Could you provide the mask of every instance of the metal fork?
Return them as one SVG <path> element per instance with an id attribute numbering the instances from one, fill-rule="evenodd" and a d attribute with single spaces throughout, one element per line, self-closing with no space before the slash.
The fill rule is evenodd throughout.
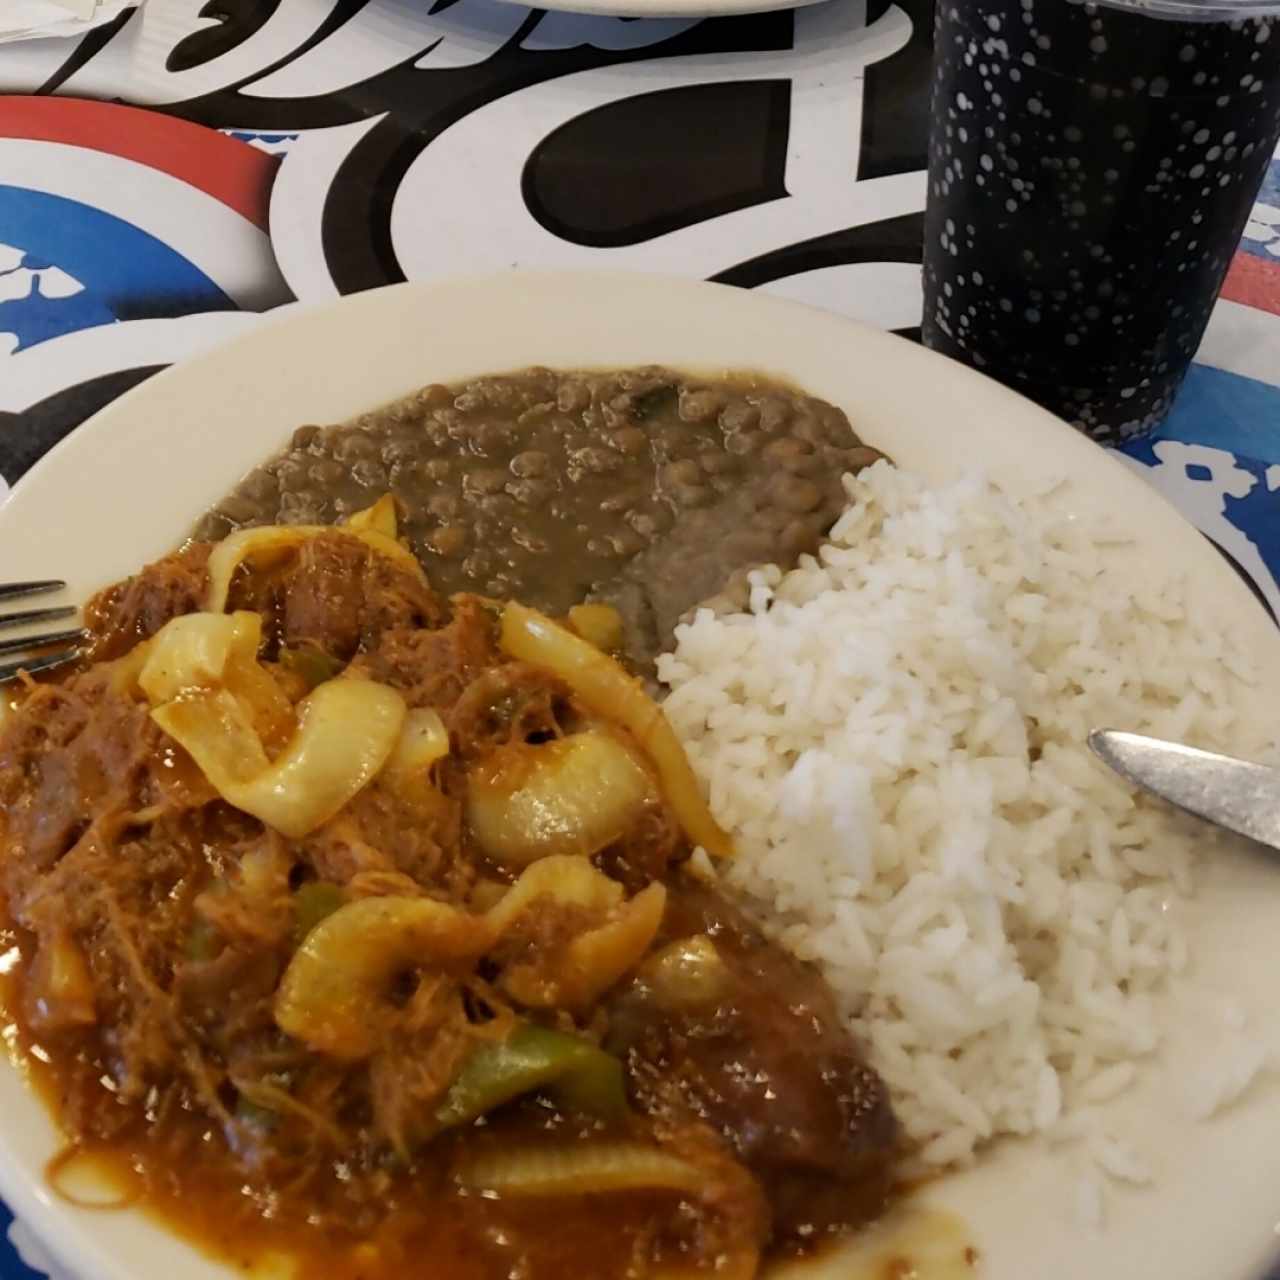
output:
<path id="1" fill-rule="evenodd" d="M 0 657 L 16 654 L 27 655 L 0 664 L 0 683 L 12 680 L 22 671 L 30 673 L 51 669 L 74 660 L 78 657 L 87 632 L 80 628 L 39 633 L 0 640 Z M 64 620 L 75 616 L 78 611 L 73 605 L 0 614 L 0 632 L 40 623 Z M 0 603 L 63 590 L 67 584 L 60 579 L 0 584 Z"/>

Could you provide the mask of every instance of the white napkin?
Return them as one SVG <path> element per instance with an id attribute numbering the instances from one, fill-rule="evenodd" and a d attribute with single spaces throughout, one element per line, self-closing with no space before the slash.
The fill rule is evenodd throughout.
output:
<path id="1" fill-rule="evenodd" d="M 110 21 L 126 9 L 137 6 L 142 0 L 0 0 L 0 43 L 28 39 L 79 36 L 94 27 Z"/>

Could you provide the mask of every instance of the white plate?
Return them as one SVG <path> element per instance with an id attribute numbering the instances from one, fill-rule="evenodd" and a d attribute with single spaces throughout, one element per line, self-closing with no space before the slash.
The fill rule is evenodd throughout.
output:
<path id="1" fill-rule="evenodd" d="M 0 514 L 0 578 L 63 576 L 76 600 L 174 546 L 201 510 L 306 422 L 332 423 L 424 384 L 528 365 L 619 366 L 656 362 L 706 371 L 749 368 L 787 377 L 845 409 L 859 432 L 905 465 L 940 481 L 980 464 L 1014 492 L 1068 477 L 1058 499 L 1085 521 L 1105 517 L 1132 535 L 1133 547 L 1115 551 L 1146 575 L 1185 574 L 1194 607 L 1228 627 L 1265 670 L 1276 670 L 1280 639 L 1237 576 L 1167 503 L 1095 445 L 995 383 L 898 339 L 795 304 L 718 286 L 634 275 L 510 273 L 498 277 L 373 291 L 316 309 L 302 309 L 142 384 L 72 435 L 22 481 Z M 1157 1166 L 1157 1187 L 1115 1195 L 1103 1234 L 1080 1233 L 1072 1209 L 1073 1177 L 1061 1158 L 1031 1144 L 1006 1144 L 973 1171 L 935 1184 L 928 1195 L 966 1218 L 990 1280 L 1257 1280 L 1274 1251 L 1273 1225 L 1280 1216 L 1280 1104 L 1267 1090 L 1211 1124 L 1183 1120 L 1174 1079 L 1153 1070 L 1116 1120 Z M 40 1171 L 57 1143 L 46 1113 L 27 1096 L 18 1072 L 0 1066 L 0 1193 L 74 1271 L 97 1280 L 129 1280 L 160 1275 L 212 1280 L 229 1275 L 136 1213 L 82 1213 L 49 1196 Z M 1234 990 L 1255 1016 L 1254 1029 L 1280 1043 L 1280 1001 L 1270 999 L 1280 967 L 1280 871 L 1245 849 L 1216 857 L 1196 907 L 1194 964 L 1197 983 L 1216 992 Z M 1242 710 L 1266 725 L 1276 724 L 1279 699 L 1264 691 Z M 1175 1030 L 1212 1051 L 1212 1027 L 1183 1024 Z M 805 1274 L 841 1274 L 831 1263 Z"/>

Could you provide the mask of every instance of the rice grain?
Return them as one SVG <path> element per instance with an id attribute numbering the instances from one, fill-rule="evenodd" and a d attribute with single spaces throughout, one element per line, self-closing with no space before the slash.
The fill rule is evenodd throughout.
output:
<path id="1" fill-rule="evenodd" d="M 938 488 L 883 462 L 844 480 L 850 504 L 821 551 L 784 576 L 774 566 L 752 573 L 746 612 L 717 614 L 706 608 L 677 630 L 675 651 L 659 659 L 659 677 L 671 688 L 665 707 L 739 852 L 722 874 L 749 898 L 771 906 L 772 932 L 797 955 L 821 964 L 894 1097 L 902 1123 L 926 1164 L 955 1165 L 998 1135 L 1061 1131 L 1075 1110 L 1123 1093 L 1158 1044 L 1157 1000 L 1187 959 L 1178 906 L 1194 885 L 1188 822 L 1118 782 L 1086 749 L 1088 731 L 1108 724 L 1262 759 L 1271 744 L 1250 738 L 1234 715 L 1249 669 L 1223 636 L 1189 616 L 1180 584 L 1143 579 L 1114 554 L 1114 538 L 1064 514 L 1058 493 L 1015 503 L 978 475 Z M 1203 1113 L 1244 1092 L 1263 1064 L 1246 1057 L 1196 1100 Z M 1099 1148 L 1108 1174 L 1137 1182 L 1146 1173 L 1136 1155 L 1111 1144 Z M 1101 1192 L 1081 1190 L 1085 1218 L 1098 1220 Z"/>

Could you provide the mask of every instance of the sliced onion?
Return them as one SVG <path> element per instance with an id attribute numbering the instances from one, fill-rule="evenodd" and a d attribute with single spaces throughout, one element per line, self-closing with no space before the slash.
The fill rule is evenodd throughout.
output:
<path id="1" fill-rule="evenodd" d="M 271 766 L 263 746 L 245 709 L 235 696 L 225 689 L 209 689 L 195 692 L 155 708 L 151 712 L 152 719 L 185 749 L 217 791 L 230 802 L 232 793 L 266 773 Z"/>
<path id="2" fill-rule="evenodd" d="M 234 655 L 254 660 L 261 640 L 261 618 L 256 612 L 241 611 L 231 614 L 197 612 L 173 618 L 150 640 L 145 659 L 136 681 L 153 705 L 170 701 L 185 691 L 222 683 L 227 664 Z"/>
<path id="3" fill-rule="evenodd" d="M 666 889 L 661 883 L 653 882 L 627 902 L 614 918 L 599 928 L 581 934 L 568 945 L 563 985 L 572 1003 L 581 1005 L 590 1003 L 642 961 L 661 925 L 666 903 Z"/>
<path id="4" fill-rule="evenodd" d="M 690 840 L 713 856 L 722 858 L 733 856 L 732 840 L 711 815 L 681 744 L 659 706 L 646 694 L 640 681 L 628 674 L 618 662 L 540 613 L 512 601 L 503 608 L 500 646 L 513 657 L 550 671 L 564 680 L 590 710 L 627 728 L 656 767 L 667 800 Z"/>
<path id="5" fill-rule="evenodd" d="M 135 679 L 154 707 L 199 690 L 220 687 L 240 700 L 251 724 L 270 751 L 280 748 L 292 735 L 296 723 L 292 704 L 272 675 L 255 658 L 261 641 L 262 623 L 258 613 L 243 611 L 228 615 L 201 611 L 172 619 L 148 643 Z"/>
<path id="6" fill-rule="evenodd" d="M 224 686 L 240 700 L 269 755 L 273 755 L 289 741 L 296 729 L 297 719 L 293 704 L 273 675 L 255 659 L 237 653 L 230 658 L 224 673 Z"/>
<path id="7" fill-rule="evenodd" d="M 485 920 L 428 897 L 369 897 L 344 905 L 313 927 L 291 960 L 276 992 L 274 1012 L 278 1027 L 318 1052 L 347 1061 L 357 1061 L 375 1051 L 381 1030 L 394 1008 L 389 997 L 392 980 L 405 970 L 434 961 L 453 961 L 480 955 L 492 941 L 492 930 Z"/>
<path id="8" fill-rule="evenodd" d="M 634 1142 L 604 1142 L 556 1146 L 508 1146 L 500 1150 L 464 1156 L 454 1171 L 456 1178 L 464 1185 L 511 1196 L 576 1196 L 596 1193 L 656 1190 L 696 1193 L 701 1190 L 706 1174 L 693 1164 L 656 1147 Z"/>
<path id="9" fill-rule="evenodd" d="M 568 621 L 575 632 L 598 649 L 607 652 L 615 651 L 621 648 L 623 640 L 623 624 L 621 616 L 616 609 L 609 605 L 596 603 L 589 603 L 572 607 L 568 612 Z"/>
<path id="10" fill-rule="evenodd" d="M 497 937 L 535 902 L 543 898 L 551 898 L 559 905 L 580 907 L 603 918 L 622 901 L 623 887 L 592 865 L 586 858 L 567 855 L 552 855 L 535 862 L 526 869 L 498 903 L 489 909 L 485 916 Z"/>
<path id="11" fill-rule="evenodd" d="M 274 764 L 269 761 L 254 726 L 240 701 L 225 689 L 197 693 L 156 708 L 151 714 L 161 728 L 185 748 L 223 799 L 291 838 L 301 838 L 339 812 L 381 769 L 396 745 L 406 712 L 403 699 L 394 689 L 369 681 L 340 678 L 321 685 L 301 703 L 298 730 Z"/>
<path id="12" fill-rule="evenodd" d="M 315 526 L 263 526 L 240 530 L 230 535 L 217 544 L 210 554 L 207 564 L 209 582 L 206 606 L 208 611 L 218 613 L 225 612 L 232 577 L 241 563 L 252 561 L 262 568 L 279 561 L 314 534 Z"/>
<path id="13" fill-rule="evenodd" d="M 657 1003 L 667 1011 L 683 1011 L 714 1006 L 725 998 L 733 977 L 711 938 L 705 934 L 698 934 L 672 942 L 647 959 L 640 971 L 640 977 L 650 989 Z"/>
<path id="14" fill-rule="evenodd" d="M 64 927 L 42 932 L 28 979 L 25 994 L 28 1017 L 34 1029 L 40 1032 L 56 1032 L 94 1024 L 97 1020 L 94 986 L 84 953 L 78 943 Z"/>
<path id="15" fill-rule="evenodd" d="M 661 923 L 665 909 L 666 889 L 656 881 L 620 907 L 608 922 L 578 935 L 561 951 L 527 965 L 514 966 L 503 975 L 502 989 L 527 1007 L 564 1007 L 577 1010 L 588 1006 L 641 963 Z"/>
<path id="16" fill-rule="evenodd" d="M 59 1199 L 81 1210 L 97 1212 L 113 1212 L 129 1209 L 140 1201 L 146 1193 L 142 1177 L 130 1166 L 126 1169 L 118 1166 L 112 1169 L 112 1177 L 105 1179 L 100 1152 L 70 1141 L 47 1162 L 44 1171 L 45 1182 Z"/>
<path id="17" fill-rule="evenodd" d="M 272 767 L 229 799 L 287 836 L 297 838 L 310 832 L 340 811 L 379 771 L 394 748 L 406 713 L 402 696 L 390 687 L 369 681 L 340 679 L 321 685 L 301 704 L 298 731 Z"/>
<path id="18" fill-rule="evenodd" d="M 425 581 L 421 565 L 407 548 L 372 525 L 365 527 L 300 525 L 290 526 L 262 526 L 240 530 L 230 535 L 215 546 L 208 559 L 209 583 L 207 609 L 218 614 L 225 610 L 233 575 L 240 564 L 251 561 L 262 567 L 278 561 L 310 539 L 325 534 L 338 534 L 358 539 L 374 550 L 392 559 Z"/>
<path id="19" fill-rule="evenodd" d="M 388 493 L 379 498 L 374 504 L 351 515 L 345 522 L 345 526 L 350 529 L 372 530 L 392 539 L 398 537 L 398 520 L 394 496 Z"/>
<path id="20" fill-rule="evenodd" d="M 139 642 L 131 649 L 119 658 L 102 664 L 100 668 L 108 677 L 109 687 L 114 691 L 123 695 L 134 695 L 139 691 L 138 678 L 150 655 L 152 640 L 148 639 Z"/>
<path id="21" fill-rule="evenodd" d="M 505 865 L 524 866 L 549 854 L 591 855 L 619 838 L 630 827 L 653 792 L 651 779 L 629 749 L 611 734 L 589 731 L 537 745 L 521 743 L 499 748 L 473 768 L 468 778 L 467 818 L 471 830 L 486 853 Z"/>
<path id="22" fill-rule="evenodd" d="M 515 999 L 529 1007 L 556 1005 L 579 1007 L 587 1005 L 642 961 L 662 921 L 667 891 L 656 882 L 626 902 L 622 886 L 581 856 L 553 855 L 538 860 L 526 868 L 508 892 L 484 917 L 496 940 L 528 910 L 549 901 L 560 907 L 573 907 L 586 922 L 582 932 L 557 951 L 540 955 L 533 962 L 513 965 L 504 974 L 500 985 Z"/>
<path id="23" fill-rule="evenodd" d="M 419 777 L 438 760 L 448 755 L 450 747 L 448 732 L 437 712 L 429 708 L 417 708 L 407 712 L 395 747 L 384 769 L 384 775 L 395 780 Z"/>

